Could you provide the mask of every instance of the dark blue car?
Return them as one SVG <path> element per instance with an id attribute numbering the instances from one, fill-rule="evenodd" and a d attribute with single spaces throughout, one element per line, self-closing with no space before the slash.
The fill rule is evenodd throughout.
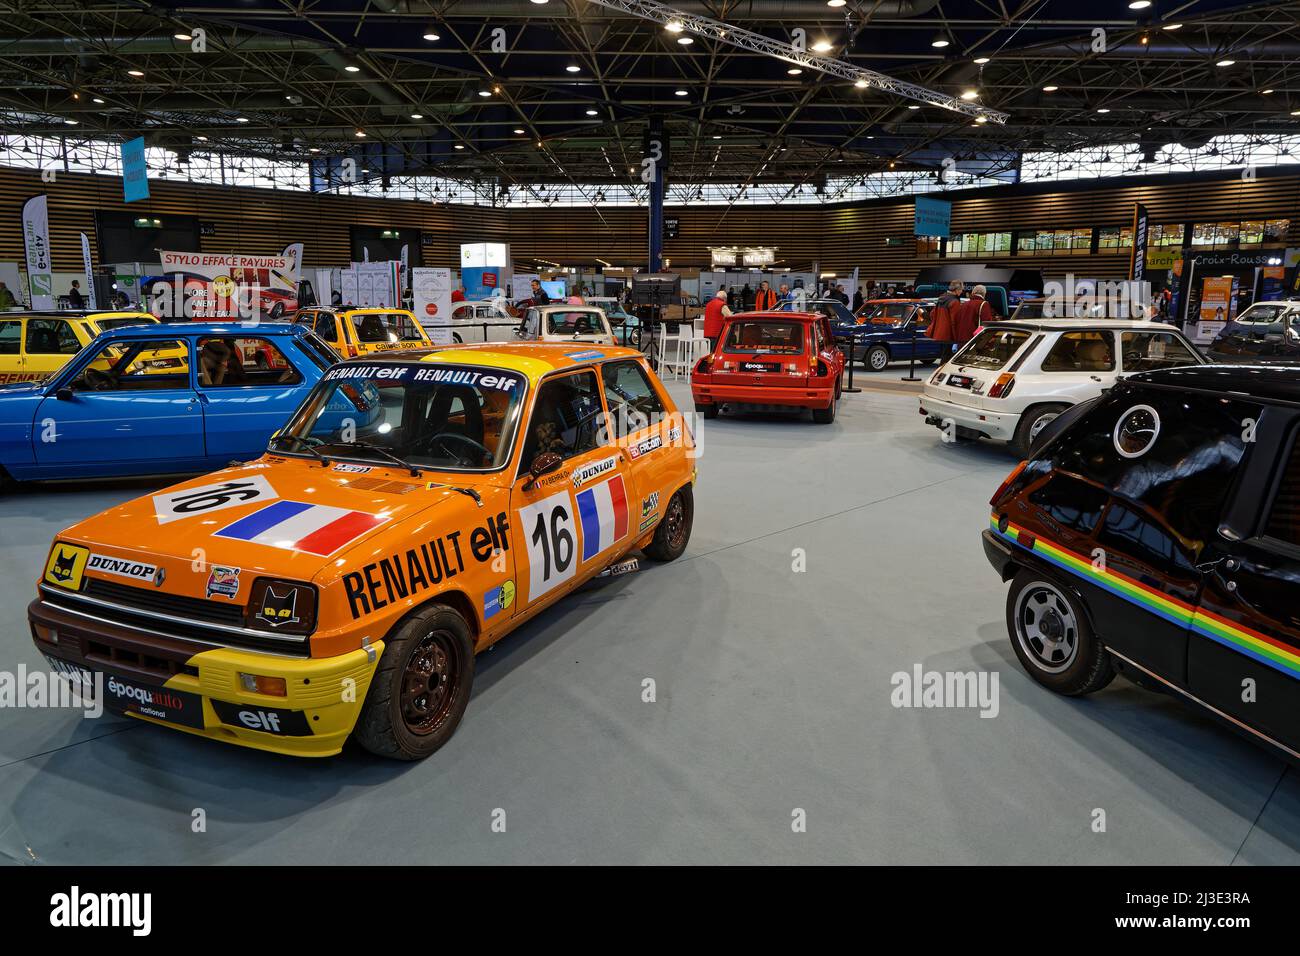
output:
<path id="1" fill-rule="evenodd" d="M 308 328 L 284 324 L 183 322 L 115 328 L 96 337 L 63 367 L 41 382 L 0 386 L 0 479 L 27 480 L 202 472 L 262 455 L 271 434 L 279 428 L 338 356 Z"/>
<path id="2" fill-rule="evenodd" d="M 909 299 L 887 299 L 865 303 L 860 315 L 832 320 L 832 329 L 839 347 L 848 355 L 850 338 L 853 342 L 853 359 L 872 371 L 882 371 L 892 362 L 911 361 L 914 352 L 918 364 L 928 365 L 945 357 L 945 345 L 927 337 L 926 332 L 933 300 Z M 848 312 L 838 301 L 838 309 Z"/>

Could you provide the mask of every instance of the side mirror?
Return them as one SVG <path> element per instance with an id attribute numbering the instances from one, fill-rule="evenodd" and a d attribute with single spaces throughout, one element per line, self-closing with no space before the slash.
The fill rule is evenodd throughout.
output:
<path id="1" fill-rule="evenodd" d="M 72 401 L 74 397 L 74 393 L 71 387 L 67 386 L 58 388 L 55 394 L 56 399 L 63 401 Z"/>
<path id="2" fill-rule="evenodd" d="M 564 463 L 564 458 L 556 452 L 542 452 L 535 457 L 529 470 L 530 479 L 525 485 L 523 490 L 530 490 L 538 479 L 558 469 Z"/>

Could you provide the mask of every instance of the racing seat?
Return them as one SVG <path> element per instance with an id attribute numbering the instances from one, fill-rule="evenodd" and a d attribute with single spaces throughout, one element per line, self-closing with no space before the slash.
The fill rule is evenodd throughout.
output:
<path id="1" fill-rule="evenodd" d="M 387 342 L 387 334 L 379 315 L 369 314 L 364 316 L 357 330 L 359 339 L 364 343 Z"/>
<path id="2" fill-rule="evenodd" d="M 1076 347 L 1075 358 L 1078 369 L 1082 371 L 1095 371 L 1108 370 L 1113 364 L 1110 347 L 1104 339 L 1090 339 L 1082 342 Z"/>

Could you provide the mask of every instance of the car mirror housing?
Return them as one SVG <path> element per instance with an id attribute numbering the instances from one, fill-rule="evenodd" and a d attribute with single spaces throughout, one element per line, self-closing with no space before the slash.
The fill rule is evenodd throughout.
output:
<path id="1" fill-rule="evenodd" d="M 544 452 L 536 456 L 530 468 L 530 475 L 535 480 L 558 469 L 562 464 L 564 460 L 562 456 L 555 452 Z"/>
<path id="2" fill-rule="evenodd" d="M 72 388 L 68 386 L 62 386 L 55 391 L 55 396 L 58 400 L 65 401 L 72 401 L 74 397 L 74 393 Z"/>

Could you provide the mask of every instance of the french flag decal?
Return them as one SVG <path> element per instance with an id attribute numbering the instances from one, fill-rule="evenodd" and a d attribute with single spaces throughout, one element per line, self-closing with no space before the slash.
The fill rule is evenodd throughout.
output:
<path id="1" fill-rule="evenodd" d="M 324 557 L 332 554 L 373 528 L 386 521 L 387 517 L 336 507 L 280 500 L 248 515 L 216 532 L 215 536 L 242 540 L 284 549 L 307 552 Z"/>
<path id="2" fill-rule="evenodd" d="M 583 562 L 590 560 L 623 538 L 628 533 L 628 509 L 623 478 L 618 475 L 580 492 L 576 497 L 583 537 Z"/>

